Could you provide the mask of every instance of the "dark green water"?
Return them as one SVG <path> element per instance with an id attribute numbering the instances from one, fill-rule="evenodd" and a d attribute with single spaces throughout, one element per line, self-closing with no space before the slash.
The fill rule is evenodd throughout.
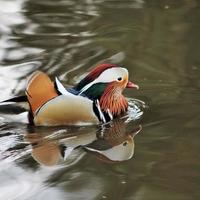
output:
<path id="1" fill-rule="evenodd" d="M 139 99 L 147 104 L 143 115 L 126 123 L 122 120 L 117 120 L 107 127 L 90 126 L 76 127 L 35 128 L 22 123 L 16 123 L 13 112 L 18 113 L 22 111 L 16 107 L 8 106 L 0 106 L 0 200 L 11 200 L 70 199 L 77 200 L 81 199 L 144 200 L 183 200 L 200 199 L 200 133 L 200 107 L 200 2 L 196 0 L 106 0 L 25 0 L 0 0 L 0 101 L 15 95 L 23 93 L 27 77 L 36 70 L 43 70 L 52 77 L 58 76 L 64 84 L 73 85 L 83 77 L 89 69 L 98 63 L 109 62 L 119 63 L 128 69 L 132 80 L 140 86 L 140 90 L 127 90 L 125 94 L 131 103 L 133 98 Z"/>

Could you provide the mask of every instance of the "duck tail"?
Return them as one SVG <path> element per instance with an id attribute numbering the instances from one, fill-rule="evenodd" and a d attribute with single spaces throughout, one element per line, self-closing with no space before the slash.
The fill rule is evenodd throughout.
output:
<path id="1" fill-rule="evenodd" d="M 16 111 L 16 113 L 28 110 L 29 108 L 29 106 L 27 96 L 23 95 L 21 96 L 17 96 L 7 99 L 3 101 L 0 101 L 0 112 L 9 113 L 13 113 L 11 112 L 15 113 Z"/>
<path id="2" fill-rule="evenodd" d="M 5 100 L 0 102 L 1 103 L 10 103 L 11 102 L 16 103 L 27 102 L 28 100 L 27 96 L 26 95 L 22 95 L 20 96 L 16 96 Z"/>

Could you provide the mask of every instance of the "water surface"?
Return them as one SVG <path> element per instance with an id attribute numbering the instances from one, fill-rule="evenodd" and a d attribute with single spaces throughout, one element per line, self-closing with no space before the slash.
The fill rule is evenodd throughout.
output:
<path id="1" fill-rule="evenodd" d="M 23 123 L 15 122 L 15 114 L 21 113 L 21 109 L 14 106 L 0 106 L 0 199 L 9 200 L 38 199 L 120 199 L 147 199 L 180 200 L 200 199 L 200 193 L 199 124 L 200 116 L 199 102 L 200 96 L 200 42 L 199 38 L 200 32 L 200 3 L 196 0 L 181 0 L 177 1 L 167 0 L 128 0 L 124 1 L 116 0 L 59 0 L 55 1 L 47 0 L 40 1 L 36 0 L 0 0 L 0 100 L 4 100 L 14 95 L 23 94 L 27 76 L 37 70 L 41 70 L 49 74 L 52 78 L 56 76 L 66 85 L 74 85 L 96 64 L 104 62 L 114 62 L 124 66 L 130 71 L 130 79 L 140 86 L 140 90 L 126 90 L 125 94 L 129 99 L 131 109 L 128 118 L 118 119 L 108 125 L 102 126 L 63 127 L 49 128 L 35 128 Z M 133 107 L 134 98 L 145 102 L 145 109 L 140 102 L 139 107 L 144 113 L 137 116 Z"/>

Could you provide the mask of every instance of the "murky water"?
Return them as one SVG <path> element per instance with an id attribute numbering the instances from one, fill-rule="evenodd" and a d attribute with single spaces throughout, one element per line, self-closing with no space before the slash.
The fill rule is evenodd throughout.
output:
<path id="1" fill-rule="evenodd" d="M 58 76 L 64 84 L 73 85 L 79 81 L 91 67 L 103 62 L 110 62 L 119 63 L 127 68 L 130 73 L 130 79 L 135 81 L 140 87 L 140 91 L 128 90 L 124 93 L 129 99 L 130 109 L 128 115 L 122 119 L 118 119 L 107 125 L 101 126 L 64 127 L 48 128 L 35 128 L 23 123 L 15 122 L 15 116 L 23 111 L 14 105 L 0 106 L 0 199 L 4 200 L 43 199 L 111 199 L 115 200 L 130 199 L 147 199 L 180 200 L 200 199 L 200 168 L 199 145 L 200 137 L 199 132 L 200 110 L 199 106 L 200 94 L 200 2 L 196 0 L 128 0 L 124 1 L 112 0 L 59 0 L 55 1 L 47 0 L 0 0 L 0 100 L 6 99 L 14 95 L 23 93 L 26 82 L 26 77 L 36 70 L 43 70 L 52 77 Z"/>

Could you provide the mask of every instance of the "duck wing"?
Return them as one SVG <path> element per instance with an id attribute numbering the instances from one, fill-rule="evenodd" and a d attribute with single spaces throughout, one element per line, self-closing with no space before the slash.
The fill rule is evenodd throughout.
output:
<path id="1" fill-rule="evenodd" d="M 31 109 L 31 110 L 34 115 L 36 111 L 44 104 L 50 100 L 58 96 L 58 94 L 54 87 L 54 85 L 50 79 L 45 73 L 40 71 L 37 71 L 29 78 L 26 89 L 26 93 Z"/>

